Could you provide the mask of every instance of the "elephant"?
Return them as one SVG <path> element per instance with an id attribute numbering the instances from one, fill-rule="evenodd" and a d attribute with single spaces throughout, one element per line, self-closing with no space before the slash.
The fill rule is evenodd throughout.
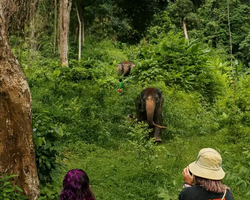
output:
<path id="1" fill-rule="evenodd" d="M 149 128 L 153 128 L 153 130 L 150 134 L 150 137 L 153 137 L 155 142 L 162 142 L 161 135 L 161 129 L 165 129 L 167 127 L 162 126 L 163 121 L 162 116 L 162 107 L 164 99 L 162 93 L 159 89 L 152 87 L 148 87 L 143 90 L 139 95 L 136 100 L 136 118 L 140 121 L 144 121 L 148 123 L 149 127 Z"/>
<path id="2" fill-rule="evenodd" d="M 134 64 L 129 61 L 126 60 L 121 63 L 118 63 L 117 66 L 117 72 L 119 75 L 128 76 L 129 76 L 129 75 L 131 71 L 135 66 L 135 64 Z"/>

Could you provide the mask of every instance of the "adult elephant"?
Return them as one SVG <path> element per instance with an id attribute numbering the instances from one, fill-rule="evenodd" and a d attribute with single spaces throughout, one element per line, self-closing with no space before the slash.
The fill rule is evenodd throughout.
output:
<path id="1" fill-rule="evenodd" d="M 150 137 L 153 137 L 155 142 L 162 142 L 161 135 L 161 130 L 167 128 L 162 126 L 163 121 L 162 116 L 162 107 L 164 99 L 162 93 L 159 89 L 153 87 L 149 87 L 149 88 L 144 89 L 137 98 L 136 103 L 136 118 L 140 121 L 145 121 L 149 124 L 149 128 L 153 128 L 153 130 L 150 134 Z"/>
<path id="2" fill-rule="evenodd" d="M 129 76 L 129 75 L 131 71 L 135 66 L 135 64 L 134 64 L 129 61 L 126 60 L 121 63 L 118 63 L 117 66 L 117 72 L 119 75 L 128 76 Z"/>

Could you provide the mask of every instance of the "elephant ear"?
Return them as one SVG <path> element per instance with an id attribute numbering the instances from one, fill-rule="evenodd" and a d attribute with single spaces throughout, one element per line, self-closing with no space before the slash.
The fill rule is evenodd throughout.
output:
<path id="1" fill-rule="evenodd" d="M 137 96 L 135 103 L 136 103 L 136 108 L 139 109 L 141 108 L 141 103 L 140 96 Z"/>
<path id="2" fill-rule="evenodd" d="M 118 63 L 117 66 L 117 73 L 122 75 L 124 70 L 123 69 L 123 64 L 122 63 Z"/>
<path id="3" fill-rule="evenodd" d="M 144 101 L 142 94 L 140 97 L 141 106 L 141 110 L 139 111 L 144 112 L 146 110 L 146 106 L 145 99 Z"/>
<path id="4" fill-rule="evenodd" d="M 141 95 L 139 95 L 136 100 L 136 109 L 141 112 L 143 112 L 145 109 L 145 103 L 144 103 L 142 98 Z"/>
<path id="5" fill-rule="evenodd" d="M 164 102 L 164 98 L 162 92 L 160 92 L 160 106 L 162 106 Z"/>

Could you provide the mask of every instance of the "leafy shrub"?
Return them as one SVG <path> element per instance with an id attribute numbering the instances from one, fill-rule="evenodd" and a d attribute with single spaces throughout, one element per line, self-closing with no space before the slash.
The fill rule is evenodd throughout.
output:
<path id="1" fill-rule="evenodd" d="M 3 174 L 0 178 L 0 199 L 5 200 L 26 200 L 29 198 L 27 197 L 22 195 L 22 189 L 17 186 L 12 184 L 12 182 L 11 182 L 14 177 L 16 177 L 16 175 L 10 174 L 11 175 Z"/>
<path id="2" fill-rule="evenodd" d="M 57 187 L 59 186 L 54 186 L 56 185 L 55 183 L 51 184 L 49 183 L 44 186 L 43 184 L 40 189 L 41 190 L 40 193 L 40 198 L 39 196 L 38 200 L 58 200 L 61 188 Z"/>
<path id="3" fill-rule="evenodd" d="M 134 70 L 132 71 L 134 80 L 136 82 L 149 84 L 156 81 L 164 81 L 166 86 L 177 86 L 186 91 L 197 91 L 203 95 L 204 99 L 212 103 L 222 91 L 225 86 L 223 81 L 224 81 L 222 74 L 217 68 L 209 63 L 209 50 L 203 49 L 201 44 L 197 39 L 189 44 L 186 43 L 184 38 L 179 34 L 174 34 L 173 32 L 169 32 L 166 37 L 159 39 L 158 43 L 149 44 L 151 43 L 136 48 L 131 55 L 131 59 L 137 60 L 137 64 Z"/>
<path id="4" fill-rule="evenodd" d="M 128 133 L 131 137 L 132 138 L 128 141 L 131 143 L 133 150 L 132 152 L 136 154 L 136 158 L 140 161 L 145 169 L 145 170 L 149 170 L 147 169 L 152 168 L 153 162 L 153 161 L 157 155 L 157 151 L 159 151 L 159 146 L 158 149 L 156 145 L 154 142 L 153 138 L 149 138 L 149 133 L 153 130 L 148 129 L 148 124 L 143 122 L 142 122 L 138 124 L 134 124 L 134 126 L 130 126 L 130 132 Z"/>
<path id="5" fill-rule="evenodd" d="M 39 180 L 41 184 L 49 183 L 52 179 L 52 173 L 55 169 L 59 170 L 62 165 L 57 162 L 58 157 L 59 158 L 63 158 L 62 150 L 62 146 L 60 145 L 59 144 L 59 138 L 62 138 L 63 134 L 63 129 L 59 126 L 54 125 L 51 119 L 47 115 L 46 117 L 46 113 L 42 114 L 35 113 L 33 119 L 33 132 L 36 154 L 36 160 L 38 172 Z"/>

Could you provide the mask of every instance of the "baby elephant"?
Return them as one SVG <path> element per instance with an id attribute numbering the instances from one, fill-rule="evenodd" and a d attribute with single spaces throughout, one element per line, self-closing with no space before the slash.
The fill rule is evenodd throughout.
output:
<path id="1" fill-rule="evenodd" d="M 135 66 L 135 64 L 134 64 L 129 61 L 126 60 L 121 63 L 118 63 L 117 66 L 117 72 L 119 75 L 128 76 L 129 76 L 129 75 L 131 71 Z"/>
<path id="2" fill-rule="evenodd" d="M 155 142 L 162 142 L 161 137 L 161 129 L 167 128 L 162 126 L 163 121 L 162 116 L 162 107 L 164 98 L 163 97 L 162 93 L 159 89 L 155 88 L 151 87 L 153 88 L 147 88 L 143 90 L 137 98 L 136 103 L 136 118 L 140 121 L 145 121 L 149 124 L 149 128 L 153 128 L 153 130 L 150 134 L 151 137 L 153 137 Z"/>

